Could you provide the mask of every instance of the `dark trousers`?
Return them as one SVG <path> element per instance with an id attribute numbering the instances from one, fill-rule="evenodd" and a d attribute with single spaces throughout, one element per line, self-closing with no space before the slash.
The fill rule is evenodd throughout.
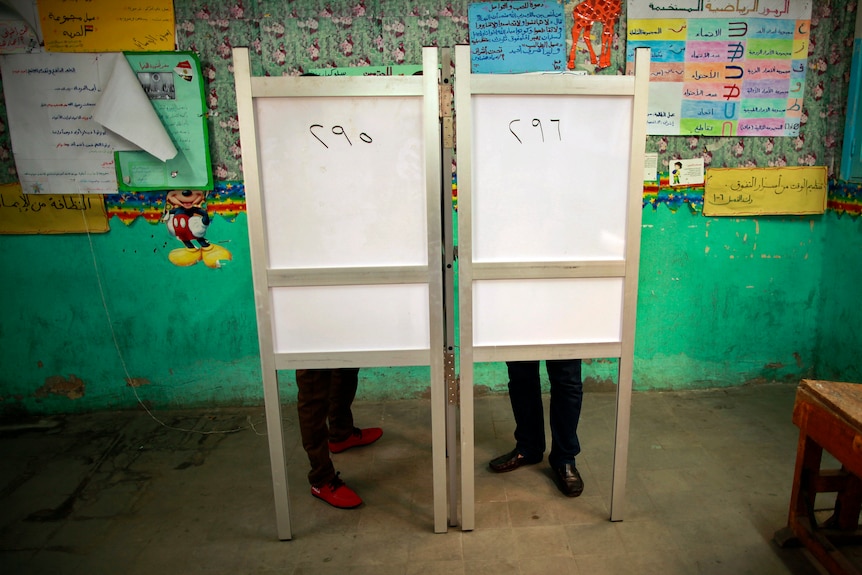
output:
<path id="1" fill-rule="evenodd" d="M 357 390 L 359 368 L 346 368 L 344 369 L 320 369 L 296 370 L 296 378 L 298 389 L 297 409 L 302 442 L 311 466 L 308 476 L 309 482 L 313 485 L 321 485 L 329 482 L 337 476 L 331 459 L 328 445 L 328 441 L 343 441 L 355 430 L 351 407 Z"/>
<path id="2" fill-rule="evenodd" d="M 545 361 L 550 383 L 550 425 L 552 442 L 549 463 L 554 467 L 569 463 L 575 464 L 575 457 L 581 452 L 577 432 L 583 397 L 583 385 L 581 375 L 581 359 L 573 360 L 549 360 Z M 539 459 L 544 453 L 546 446 L 543 408 L 539 370 L 539 361 L 507 362 L 509 378 L 508 388 L 516 426 L 515 432 L 516 446 L 520 453 L 529 459 Z"/>

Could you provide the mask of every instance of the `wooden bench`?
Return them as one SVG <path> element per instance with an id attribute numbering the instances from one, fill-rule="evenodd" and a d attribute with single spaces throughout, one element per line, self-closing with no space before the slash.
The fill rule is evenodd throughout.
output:
<path id="1" fill-rule="evenodd" d="M 862 396 L 862 384 L 812 380 L 803 380 L 798 386 L 792 420 L 800 430 L 787 526 L 776 532 L 774 541 L 782 546 L 803 544 L 830 574 L 860 575 L 860 570 L 846 558 L 838 546 L 862 542 L 859 519 L 862 502 Z M 818 493 L 836 493 L 835 504 L 831 516 L 819 523 L 815 516 L 815 499 Z M 824 449 L 842 464 L 839 469 L 824 470 L 820 467 Z"/>

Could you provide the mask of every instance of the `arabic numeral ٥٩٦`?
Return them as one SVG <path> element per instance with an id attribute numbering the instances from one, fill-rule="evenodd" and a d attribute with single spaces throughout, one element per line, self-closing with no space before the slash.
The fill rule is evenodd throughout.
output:
<path id="1" fill-rule="evenodd" d="M 530 142 L 540 141 L 545 144 L 546 140 L 545 128 L 539 118 L 533 118 L 530 122 L 533 130 L 522 130 L 521 119 L 514 119 L 508 123 L 509 130 L 519 143 L 523 145 L 524 141 L 519 135 L 519 132 Z M 554 141 L 553 128 L 556 127 L 556 141 L 561 141 L 560 119 L 550 119 L 551 126 L 547 135 L 547 140 Z"/>
<path id="2" fill-rule="evenodd" d="M 331 129 L 331 133 L 336 136 L 340 136 L 344 138 L 349 145 L 349 146 L 353 146 L 353 142 L 347 133 L 341 125 L 333 125 Z M 330 146 L 324 141 L 324 139 L 315 132 L 315 128 L 324 128 L 324 126 L 320 124 L 313 124 L 308 128 L 313 137 L 317 139 L 325 148 L 329 149 Z M 358 136 L 359 140 L 367 144 L 372 143 L 372 139 L 366 132 L 360 132 Z"/>

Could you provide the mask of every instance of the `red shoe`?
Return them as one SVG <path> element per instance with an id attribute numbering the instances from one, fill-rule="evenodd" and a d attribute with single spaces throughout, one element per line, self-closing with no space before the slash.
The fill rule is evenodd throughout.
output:
<path id="1" fill-rule="evenodd" d="M 331 453 L 339 453 L 351 448 L 368 445 L 378 440 L 383 435 L 383 429 L 374 427 L 376 428 L 367 428 L 363 429 L 355 428 L 352 434 L 346 440 L 334 442 L 329 440 L 329 449 Z"/>
<path id="2" fill-rule="evenodd" d="M 311 486 L 311 492 L 313 496 L 322 500 L 336 508 L 345 509 L 351 509 L 360 506 L 363 502 L 361 498 L 340 479 L 337 473 L 335 478 L 329 483 L 318 486 Z"/>

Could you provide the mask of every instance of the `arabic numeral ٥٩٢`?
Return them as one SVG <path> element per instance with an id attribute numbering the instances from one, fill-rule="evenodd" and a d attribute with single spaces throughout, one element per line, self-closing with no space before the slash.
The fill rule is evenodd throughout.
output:
<path id="1" fill-rule="evenodd" d="M 341 125 L 334 125 L 331 129 L 331 133 L 336 136 L 342 136 L 350 146 L 354 145 L 348 134 Z M 313 124 L 309 127 L 309 131 L 315 139 L 317 139 L 325 148 L 329 149 L 329 145 L 315 131 L 316 128 L 324 128 L 324 126 L 320 124 Z M 360 132 L 358 136 L 359 140 L 367 144 L 372 143 L 372 139 L 366 132 Z"/>

